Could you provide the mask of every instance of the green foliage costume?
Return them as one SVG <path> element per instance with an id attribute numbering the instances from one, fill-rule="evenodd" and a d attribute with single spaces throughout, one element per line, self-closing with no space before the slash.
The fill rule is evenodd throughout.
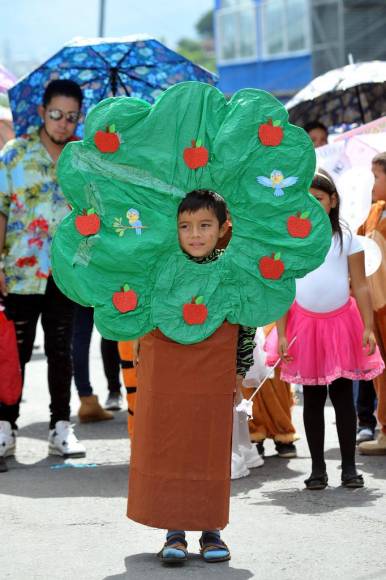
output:
<path id="1" fill-rule="evenodd" d="M 187 82 L 170 87 L 153 105 L 135 98 L 109 98 L 97 105 L 86 118 L 84 141 L 67 144 L 57 165 L 60 184 L 73 210 L 60 224 L 54 239 L 52 255 L 54 277 L 61 290 L 77 303 L 94 306 L 96 326 L 104 337 L 117 340 L 134 339 L 157 327 L 168 337 L 183 344 L 199 342 L 211 335 L 225 321 L 250 326 L 261 326 L 278 318 L 290 307 L 295 295 L 295 279 L 321 265 L 330 246 L 331 232 L 328 217 L 322 207 L 308 192 L 315 168 L 315 155 L 311 141 L 302 129 L 289 124 L 287 112 L 280 102 L 266 92 L 252 89 L 241 90 L 228 102 L 219 90 L 203 83 Z M 201 265 L 189 259 L 179 248 L 176 217 L 178 204 L 190 190 L 204 188 L 214 190 L 223 196 L 230 212 L 233 226 L 232 240 L 224 253 L 217 261 Z"/>

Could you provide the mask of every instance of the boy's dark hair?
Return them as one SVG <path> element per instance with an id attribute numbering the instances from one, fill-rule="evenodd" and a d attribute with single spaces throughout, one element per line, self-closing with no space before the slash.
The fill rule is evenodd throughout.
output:
<path id="1" fill-rule="evenodd" d="M 45 108 L 50 102 L 53 97 L 60 96 L 71 97 L 78 101 L 79 105 L 79 108 L 81 108 L 83 99 L 82 91 L 79 85 L 75 82 L 71 80 L 65 79 L 55 79 L 50 82 L 46 87 L 43 96 L 42 103 Z"/>
<path id="2" fill-rule="evenodd" d="M 311 188 L 318 189 L 326 193 L 331 197 L 335 194 L 336 200 L 336 206 L 330 210 L 329 217 L 333 233 L 338 235 L 342 249 L 343 243 L 343 236 L 341 224 L 339 217 L 340 205 L 340 198 L 334 181 L 330 174 L 322 168 L 318 168 L 311 183 Z"/>
<path id="3" fill-rule="evenodd" d="M 182 212 L 194 213 L 203 208 L 213 210 L 218 220 L 220 227 L 227 221 L 227 207 L 223 198 L 215 192 L 207 189 L 198 189 L 189 192 L 181 202 L 178 208 L 177 215 L 179 216 Z"/>
<path id="4" fill-rule="evenodd" d="M 375 164 L 381 166 L 383 172 L 386 174 L 386 152 L 384 152 L 377 154 L 372 160 L 372 164 Z"/>
<path id="5" fill-rule="evenodd" d="M 328 135 L 328 129 L 322 122 L 316 121 L 308 123 L 304 126 L 304 130 L 308 133 L 313 130 L 316 129 L 320 129 L 324 131 L 325 131 L 326 135 Z"/>

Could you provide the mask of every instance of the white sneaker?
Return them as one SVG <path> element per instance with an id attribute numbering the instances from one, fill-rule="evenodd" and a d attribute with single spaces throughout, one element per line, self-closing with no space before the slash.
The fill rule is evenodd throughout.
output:
<path id="1" fill-rule="evenodd" d="M 249 469 L 260 467 L 264 465 L 264 461 L 263 457 L 259 454 L 256 446 L 251 444 L 249 447 L 244 446 L 240 446 L 240 451 L 244 457 L 245 463 Z"/>
<path id="2" fill-rule="evenodd" d="M 250 472 L 245 462 L 244 457 L 238 454 L 239 453 L 232 452 L 231 471 L 231 479 L 237 479 L 248 476 Z"/>
<path id="3" fill-rule="evenodd" d="M 11 423 L 7 421 L 0 421 L 0 457 L 4 457 L 11 456 L 15 454 L 16 442 L 16 435 L 15 431 L 11 428 Z"/>
<path id="4" fill-rule="evenodd" d="M 57 421 L 54 429 L 49 430 L 49 454 L 54 455 L 59 455 L 65 457 L 85 457 L 86 451 L 84 445 L 79 442 L 74 433 L 73 427 L 69 421 Z"/>
<path id="5" fill-rule="evenodd" d="M 365 427 L 359 429 L 357 435 L 356 442 L 359 443 L 367 441 L 371 441 L 374 440 L 374 433 L 372 429 Z"/>
<path id="6" fill-rule="evenodd" d="M 107 398 L 104 407 L 106 410 L 115 411 L 120 411 L 122 408 L 122 395 L 119 393 L 111 393 Z"/>

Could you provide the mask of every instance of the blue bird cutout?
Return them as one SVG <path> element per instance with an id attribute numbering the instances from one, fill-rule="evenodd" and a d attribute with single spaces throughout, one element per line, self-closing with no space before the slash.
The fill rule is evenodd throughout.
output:
<path id="1" fill-rule="evenodd" d="M 134 228 L 137 235 L 141 235 L 142 233 L 142 223 L 140 219 L 139 218 L 140 216 L 138 210 L 132 208 L 130 209 L 129 209 L 127 213 L 127 217 L 129 224 L 129 225 L 133 230 Z"/>
<path id="2" fill-rule="evenodd" d="M 298 177 L 292 176 L 285 178 L 284 177 L 282 172 L 278 170 L 273 170 L 269 178 L 262 176 L 258 176 L 256 179 L 258 183 L 266 187 L 273 188 L 273 192 L 274 196 L 279 197 L 284 196 L 284 188 L 293 185 L 298 181 Z"/>

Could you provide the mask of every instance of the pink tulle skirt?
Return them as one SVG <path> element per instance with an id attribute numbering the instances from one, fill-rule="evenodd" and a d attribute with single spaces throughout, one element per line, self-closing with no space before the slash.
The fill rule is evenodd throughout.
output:
<path id="1" fill-rule="evenodd" d="M 293 361 L 289 363 L 281 362 L 281 379 L 287 382 L 306 385 L 322 385 L 329 384 L 336 379 L 342 377 L 354 380 L 370 380 L 382 373 L 385 366 L 377 347 L 374 354 L 369 356 L 366 349 L 362 345 L 362 339 L 364 327 L 355 300 L 351 297 L 346 304 L 338 309 L 325 313 L 317 313 L 306 310 L 295 302 L 288 313 L 286 335 L 289 343 L 296 335 L 296 340 L 289 350 L 289 355 L 293 357 Z M 278 361 L 277 347 L 278 339 L 276 328 L 267 338 L 264 348 L 267 354 L 267 365 L 272 366 Z"/>

